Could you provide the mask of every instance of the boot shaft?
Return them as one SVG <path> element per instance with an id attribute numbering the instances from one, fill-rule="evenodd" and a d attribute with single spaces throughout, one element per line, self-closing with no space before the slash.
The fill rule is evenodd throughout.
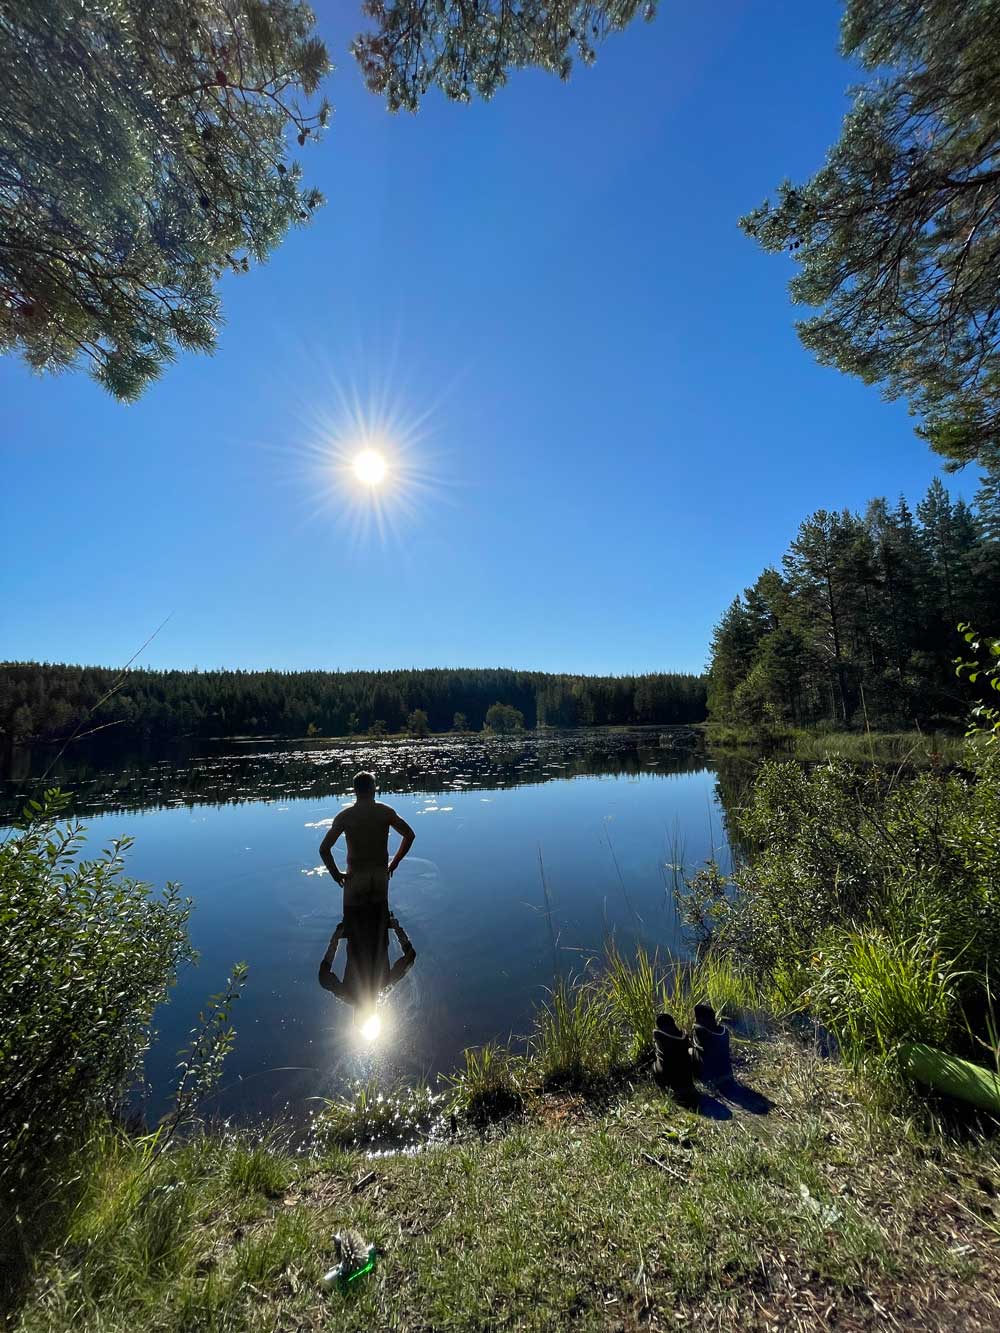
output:
<path id="1" fill-rule="evenodd" d="M 692 1057 L 688 1038 L 677 1026 L 670 1015 L 659 1015 L 653 1034 L 653 1041 L 656 1054 L 653 1073 L 658 1086 L 670 1089 L 679 1099 L 690 1100 L 698 1096 L 694 1085 Z"/>
<path id="2" fill-rule="evenodd" d="M 699 1077 L 709 1083 L 721 1083 L 733 1077 L 729 1029 L 719 1022 L 711 1007 L 699 1005 L 696 1009 L 696 1020 L 693 1031 L 695 1064 Z"/>

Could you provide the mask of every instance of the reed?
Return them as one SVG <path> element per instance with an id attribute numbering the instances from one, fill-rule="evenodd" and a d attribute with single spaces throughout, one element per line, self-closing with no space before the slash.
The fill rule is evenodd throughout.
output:
<path id="1" fill-rule="evenodd" d="M 533 1033 L 529 1039 L 529 1055 L 533 1068 L 543 1087 L 558 1085 L 582 1086 L 606 1076 L 614 1062 L 614 1030 L 607 1001 L 599 986 L 588 980 L 578 978 L 571 981 L 559 980 L 551 991 L 549 1000 L 536 1010 Z"/>
<path id="2" fill-rule="evenodd" d="M 860 930 L 831 937 L 812 959 L 813 980 L 809 994 L 811 1011 L 834 1032 L 846 1061 L 859 1068 L 874 1057 L 875 1064 L 892 1064 L 903 1043 L 922 1042 L 937 1046 L 945 1044 L 960 1012 L 959 983 L 965 974 L 949 963 L 924 935 L 898 941 L 879 930 Z"/>

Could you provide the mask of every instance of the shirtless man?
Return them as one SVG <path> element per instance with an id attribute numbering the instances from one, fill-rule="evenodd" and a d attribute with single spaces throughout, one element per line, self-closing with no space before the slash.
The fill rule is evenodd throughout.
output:
<path id="1" fill-rule="evenodd" d="M 320 846 L 320 856 L 335 881 L 344 889 L 344 909 L 387 901 L 389 879 L 412 846 L 416 833 L 390 806 L 376 801 L 376 783 L 372 773 L 360 772 L 354 780 L 355 803 L 339 812 Z M 334 859 L 333 848 L 341 834 L 345 834 L 347 847 L 347 870 L 342 873 Z M 391 828 L 400 834 L 401 842 L 391 862 L 388 857 L 388 836 Z"/>

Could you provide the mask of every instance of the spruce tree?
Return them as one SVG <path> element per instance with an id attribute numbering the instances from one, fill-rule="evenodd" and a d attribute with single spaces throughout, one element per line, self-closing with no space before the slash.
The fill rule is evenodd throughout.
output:
<path id="1" fill-rule="evenodd" d="M 830 666 L 836 717 L 845 724 L 850 721 L 854 706 L 850 683 L 850 669 L 846 651 L 846 598 L 848 591 L 844 568 L 847 545 L 844 521 L 840 515 L 820 509 L 801 524 L 797 535 L 783 559 L 786 575 L 804 612 L 814 623 L 814 641 L 826 653 Z"/>
<path id="2" fill-rule="evenodd" d="M 982 533 L 986 541 L 1000 546 L 1000 464 L 980 477 L 980 486 L 975 495 L 975 505 Z"/>
<path id="3" fill-rule="evenodd" d="M 735 690 L 751 669 L 754 649 L 757 641 L 752 619 L 743 600 L 737 596 L 724 613 L 712 636 L 708 699 L 710 711 L 716 719 L 729 716 Z"/>
<path id="4" fill-rule="evenodd" d="M 924 498 L 917 506 L 917 515 L 920 525 L 921 541 L 931 575 L 937 584 L 937 601 L 943 608 L 948 621 L 953 625 L 957 625 L 956 594 L 957 558 L 952 503 L 949 494 L 938 477 L 933 479 Z"/>

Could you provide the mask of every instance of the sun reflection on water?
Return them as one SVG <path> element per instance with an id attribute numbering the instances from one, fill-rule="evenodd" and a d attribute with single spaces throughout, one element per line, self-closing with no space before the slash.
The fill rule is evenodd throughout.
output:
<path id="1" fill-rule="evenodd" d="M 382 1024 L 380 1016 L 376 1012 L 371 1012 L 360 1021 L 359 1028 L 360 1034 L 363 1040 L 370 1043 L 375 1042 L 381 1034 Z"/>

